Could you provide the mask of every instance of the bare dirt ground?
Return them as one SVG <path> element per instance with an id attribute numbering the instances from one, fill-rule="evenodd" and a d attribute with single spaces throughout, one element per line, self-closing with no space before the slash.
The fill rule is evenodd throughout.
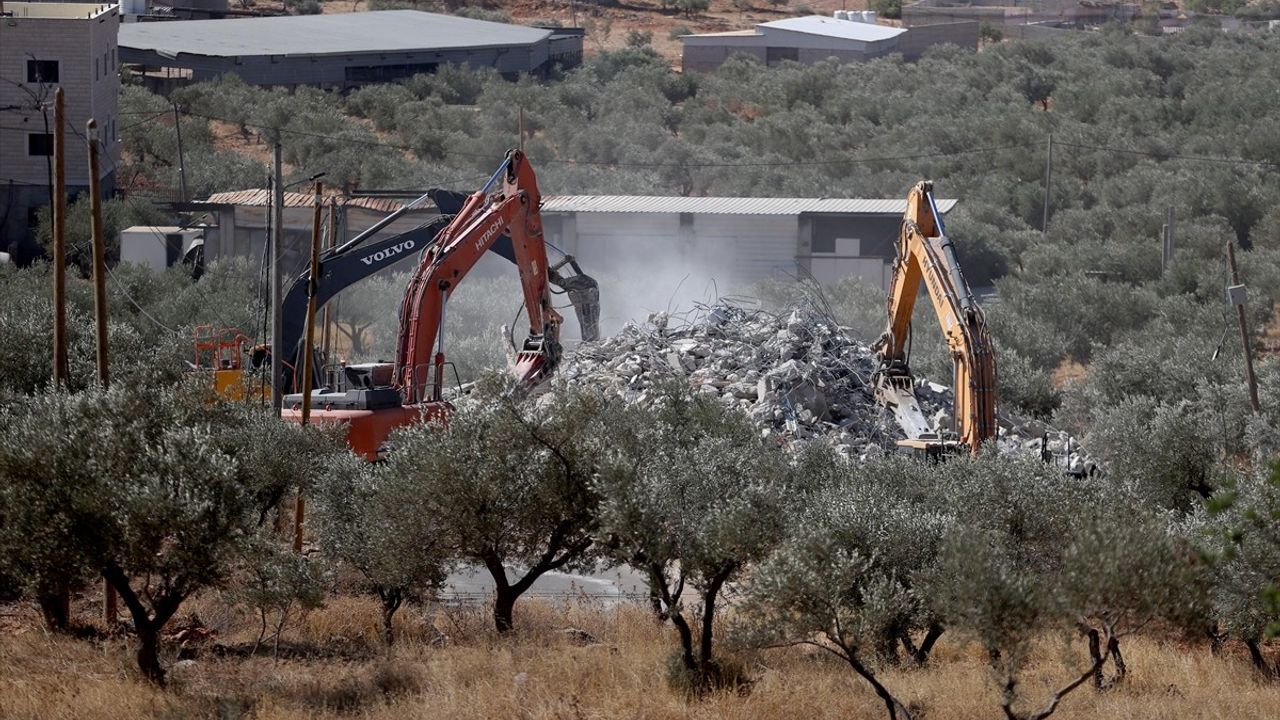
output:
<path id="1" fill-rule="evenodd" d="M 372 600 L 343 597 L 305 617 L 288 631 L 277 660 L 269 642 L 254 656 L 246 655 L 256 636 L 256 622 L 209 597 L 190 603 L 178 624 L 194 611 L 212 632 L 189 661 L 175 665 L 176 647 L 166 649 L 171 685 L 163 691 L 137 679 L 126 638 L 90 642 L 47 636 L 28 608 L 0 606 L 0 717 L 13 720 L 222 717 L 266 720 L 304 718 L 484 718 L 806 719 L 877 720 L 884 717 L 883 704 L 847 667 L 819 650 L 779 649 L 744 657 L 755 681 L 749 692 L 716 694 L 700 702 L 688 702 L 666 686 L 663 669 L 676 641 L 668 626 L 659 625 L 641 604 L 626 604 L 614 610 L 576 602 L 523 602 L 517 606 L 517 638 L 500 638 L 491 631 L 486 611 L 477 607 L 431 610 L 431 622 L 413 607 L 398 614 L 400 641 L 390 650 L 379 642 L 377 614 Z M 1067 697 L 1053 717 L 1064 719 L 1264 720 L 1280 706 L 1280 683 L 1261 681 L 1237 647 L 1215 658 L 1204 645 L 1148 636 L 1125 639 L 1130 675 L 1120 687 L 1101 693 L 1085 685 Z M 946 634 L 929 669 L 884 669 L 883 681 L 924 718 L 988 720 L 999 715 L 999 691 L 977 645 Z M 1022 709 L 1038 708 L 1084 662 L 1080 638 L 1052 638 L 1040 642 L 1022 685 Z M 565 634 L 566 627 L 585 630 L 591 638 Z"/>

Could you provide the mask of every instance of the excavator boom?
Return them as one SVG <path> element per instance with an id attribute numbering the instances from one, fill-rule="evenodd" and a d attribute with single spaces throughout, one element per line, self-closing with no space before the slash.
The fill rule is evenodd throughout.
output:
<path id="1" fill-rule="evenodd" d="M 444 350 L 446 310 L 450 296 L 485 253 L 502 237 L 510 237 L 512 255 L 519 271 L 525 310 L 529 321 L 529 334 L 510 369 L 523 385 L 536 385 L 553 373 L 559 361 L 561 316 L 553 309 L 549 284 L 566 280 L 549 267 L 539 211 L 541 199 L 533 170 L 523 152 L 512 150 L 487 184 L 464 200 L 458 210 L 421 255 L 402 300 L 395 363 L 345 367 L 347 378 L 354 387 L 343 392 L 318 391 L 311 397 L 315 422 L 346 423 L 349 442 L 355 452 L 373 461 L 383 455 L 387 436 L 396 428 L 415 421 L 447 418 L 452 406 L 442 397 L 447 365 Z M 589 306 L 578 309 L 586 318 L 598 318 L 598 291 L 593 280 L 581 274 L 574 263 L 574 282 L 562 286 Z M 300 420 L 299 412 L 291 407 L 298 396 L 288 396 L 283 416 Z"/>
<path id="2" fill-rule="evenodd" d="M 996 365 L 993 342 L 985 318 L 962 274 L 952 240 L 946 236 L 941 216 L 933 197 L 931 182 L 921 182 L 911 189 L 902 223 L 887 305 L 887 329 L 874 346 L 882 362 L 877 381 L 877 398 L 894 409 L 908 437 L 903 446 L 937 455 L 958 445 L 976 452 L 982 443 L 996 436 Z M 908 352 L 912 313 L 922 282 L 926 288 L 954 362 L 954 416 L 958 441 L 932 435 L 915 402 Z"/>

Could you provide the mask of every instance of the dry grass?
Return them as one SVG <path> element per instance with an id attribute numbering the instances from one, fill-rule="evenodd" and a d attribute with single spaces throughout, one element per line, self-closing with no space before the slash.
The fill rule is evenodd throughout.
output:
<path id="1" fill-rule="evenodd" d="M 431 642 L 439 635 L 419 612 L 401 611 L 401 644 L 389 651 L 378 643 L 377 616 L 372 602 L 341 597 L 299 623 L 287 638 L 290 658 L 220 656 L 206 647 L 195 662 L 172 668 L 169 689 L 156 689 L 137 679 L 125 640 L 96 643 L 51 637 L 23 622 L 0 637 L 0 717 L 8 719 L 246 717 L 268 719 L 317 718 L 582 718 L 881 718 L 884 708 L 846 668 L 825 655 L 798 649 L 769 651 L 749 659 L 757 681 L 748 695 L 723 694 L 690 704 L 667 688 L 663 669 L 674 639 L 639 606 L 608 610 L 571 604 L 528 604 L 518 610 L 519 637 L 508 640 L 494 636 L 482 609 L 440 611 L 433 624 L 451 638 L 443 648 Z M 1125 646 L 1132 674 L 1122 687 L 1102 694 L 1085 687 L 1067 697 L 1055 718 L 1274 718 L 1280 703 L 1280 685 L 1260 682 L 1242 656 L 1212 657 L 1206 648 L 1136 637 Z M 998 716 L 997 692 L 977 648 L 945 637 L 931 669 L 885 671 L 885 683 L 926 718 L 987 719 Z M 1039 705 L 1080 661 L 1080 646 L 1045 641 L 1023 687 L 1028 702 Z M 225 646 L 249 642 L 255 634 L 251 622 L 206 599 L 192 605 Z M 597 642 L 583 645 L 562 632 L 568 626 L 588 631 Z"/>

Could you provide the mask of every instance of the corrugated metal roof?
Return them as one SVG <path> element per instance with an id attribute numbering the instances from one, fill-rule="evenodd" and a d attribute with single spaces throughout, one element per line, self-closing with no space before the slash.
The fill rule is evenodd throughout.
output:
<path id="1" fill-rule="evenodd" d="M 544 196 L 542 208 L 543 212 L 661 213 L 689 213 L 743 215 L 798 215 L 802 213 L 900 215 L 906 211 L 906 199 L 809 198 L 689 197 L 637 196 Z M 937 199 L 938 209 L 944 213 L 949 212 L 958 201 L 954 199 Z"/>
<path id="2" fill-rule="evenodd" d="M 211 194 L 209 198 L 194 202 L 215 205 L 232 205 L 250 207 L 263 207 L 271 205 L 270 191 L 266 189 L 249 189 Z M 397 200 L 385 198 L 358 197 L 360 198 L 346 198 L 344 202 L 339 202 L 347 207 L 356 207 L 378 212 L 390 213 L 400 209 L 405 204 Z M 284 207 L 289 208 L 307 208 L 312 207 L 315 195 L 306 193 L 284 192 Z M 433 212 L 434 208 L 427 207 Z"/>
<path id="3" fill-rule="evenodd" d="M 730 31 L 706 33 L 692 33 L 679 35 L 681 37 L 749 37 L 760 36 L 759 32 L 755 30 L 740 30 L 736 31 Z"/>
<path id="4" fill-rule="evenodd" d="M 758 27 L 770 28 L 864 42 L 875 42 L 894 38 L 906 32 L 905 28 L 897 28 L 867 23 L 836 19 L 831 17 L 814 15 L 805 17 L 789 18 L 760 24 Z"/>
<path id="5" fill-rule="evenodd" d="M 352 53 L 396 53 L 468 48 L 483 48 L 533 44 L 553 35 L 551 30 L 408 10 L 391 10 L 333 14 L 121 24 L 117 43 L 123 48 L 154 52 L 171 57 L 182 54 L 226 57 L 336 55 Z"/>

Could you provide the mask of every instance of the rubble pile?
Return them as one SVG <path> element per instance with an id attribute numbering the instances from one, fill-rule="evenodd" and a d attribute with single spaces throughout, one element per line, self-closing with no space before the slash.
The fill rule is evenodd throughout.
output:
<path id="1" fill-rule="evenodd" d="M 763 434 L 785 444 L 815 441 L 828 442 L 844 455 L 860 459 L 891 452 L 904 436 L 892 413 L 874 402 L 872 382 L 879 361 L 869 347 L 855 340 L 831 318 L 813 310 L 797 309 L 781 314 L 724 303 L 696 308 L 687 315 L 655 313 L 643 324 L 629 322 L 614 336 L 583 344 L 564 357 L 557 374 L 569 382 L 583 382 L 641 404 L 657 385 L 679 379 L 697 391 L 743 408 Z M 1050 452 L 1065 471 L 1084 472 L 1090 465 L 1070 436 L 1034 423 L 1001 416 L 999 446 L 1002 452 Z M 915 392 L 919 403 L 934 429 L 951 429 L 951 389 L 920 379 Z"/>
<path id="2" fill-rule="evenodd" d="M 891 413 L 874 404 L 869 384 L 877 364 L 870 348 L 849 338 L 836 323 L 816 313 L 799 309 L 783 315 L 725 304 L 698 308 L 687 318 L 656 312 L 644 325 L 630 322 L 615 336 L 582 345 L 565 357 L 557 373 L 571 382 L 586 382 L 639 403 L 656 384 L 682 377 L 698 392 L 714 395 L 743 408 L 767 437 L 776 436 L 782 443 L 824 438 L 844 453 L 858 457 L 890 451 L 903 436 Z"/>

